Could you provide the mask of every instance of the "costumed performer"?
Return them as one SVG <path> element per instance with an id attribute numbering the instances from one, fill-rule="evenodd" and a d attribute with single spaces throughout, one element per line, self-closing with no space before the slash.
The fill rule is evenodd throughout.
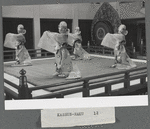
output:
<path id="1" fill-rule="evenodd" d="M 68 31 L 69 29 L 67 27 L 67 23 L 63 21 L 58 25 L 58 30 L 60 35 L 61 34 L 63 36 L 63 40 L 58 40 L 61 38 L 57 37 L 56 38 L 56 39 L 58 43 L 56 46 L 55 51 L 56 49 L 55 58 L 56 64 L 55 62 L 56 68 L 56 73 L 53 75 L 57 75 L 61 77 L 68 77 L 70 72 L 73 70 L 72 62 L 71 59 L 70 54 L 66 47 L 67 47 Z"/>
<path id="2" fill-rule="evenodd" d="M 11 66 L 25 66 L 32 65 L 31 60 L 31 58 L 26 48 L 25 47 L 26 40 L 24 35 L 26 32 L 26 30 L 25 30 L 23 25 L 21 24 L 19 24 L 17 28 L 17 30 L 18 34 L 9 33 L 5 35 L 7 36 L 5 38 L 4 45 L 5 47 L 15 49 L 16 55 L 16 59 L 15 57 L 16 63 L 13 65 Z"/>
<path id="3" fill-rule="evenodd" d="M 114 65 L 110 66 L 112 67 L 120 69 L 128 69 L 136 67 L 136 65 L 130 58 L 127 53 L 124 45 L 126 44 L 125 36 L 129 33 L 128 32 L 126 29 L 126 26 L 122 24 L 118 27 L 118 34 L 113 34 L 107 33 L 102 42 L 101 45 L 111 48 L 115 49 L 114 50 L 114 56 L 115 58 Z"/>
<path id="4" fill-rule="evenodd" d="M 79 27 L 76 27 L 75 29 L 75 33 L 71 35 L 71 34 L 69 35 L 73 36 L 74 40 L 73 41 L 73 46 L 74 52 L 73 50 L 74 57 L 72 59 L 90 60 L 91 59 L 90 54 L 83 49 L 82 45 L 82 41 L 81 32 Z"/>
<path id="5" fill-rule="evenodd" d="M 39 47 L 44 49 L 55 54 L 55 60 L 56 72 L 53 74 L 54 76 L 65 77 L 68 79 L 81 78 L 80 72 L 79 70 L 75 71 L 74 67 L 71 60 L 70 54 L 66 47 L 68 44 L 68 34 L 67 23 L 63 21 L 61 21 L 58 27 L 59 33 L 49 32 L 51 31 L 45 31 L 40 39 L 38 46 Z"/>

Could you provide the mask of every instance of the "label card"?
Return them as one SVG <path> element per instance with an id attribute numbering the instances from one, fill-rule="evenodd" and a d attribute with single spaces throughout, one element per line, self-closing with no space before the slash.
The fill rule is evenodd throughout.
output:
<path id="1" fill-rule="evenodd" d="M 115 123 L 115 108 L 113 107 L 102 107 L 98 108 L 83 108 L 65 109 L 47 109 L 41 110 L 41 125 L 43 128 L 46 127 L 65 127 L 80 126 L 95 125 L 102 124 L 106 124 Z"/>

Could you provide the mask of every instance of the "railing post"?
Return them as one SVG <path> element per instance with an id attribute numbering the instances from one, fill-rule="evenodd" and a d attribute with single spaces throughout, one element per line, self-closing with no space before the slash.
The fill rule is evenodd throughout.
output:
<path id="1" fill-rule="evenodd" d="M 9 94 L 5 93 L 5 100 L 12 100 L 12 98 Z"/>
<path id="2" fill-rule="evenodd" d="M 134 44 L 133 41 L 131 45 L 132 49 L 134 48 Z"/>
<path id="3" fill-rule="evenodd" d="M 140 54 L 143 55 L 143 39 L 141 39 L 140 50 Z"/>
<path id="4" fill-rule="evenodd" d="M 124 75 L 125 80 L 124 84 L 124 88 L 128 89 L 130 86 L 130 79 L 129 81 L 130 76 L 129 73 L 131 73 L 127 71 L 126 73 L 125 71 L 125 77 Z"/>
<path id="5" fill-rule="evenodd" d="M 89 97 L 90 96 L 89 89 L 89 83 L 88 85 L 89 80 L 84 80 L 83 87 L 83 97 Z"/>
<path id="6" fill-rule="evenodd" d="M 27 83 L 27 77 L 25 76 L 26 72 L 23 68 L 22 71 L 21 69 L 19 73 L 21 74 L 21 75 L 19 79 L 19 89 L 18 90 L 19 94 L 18 95 L 19 99 L 31 99 L 32 97 L 31 91 L 29 89 Z"/>
<path id="7" fill-rule="evenodd" d="M 56 98 L 64 98 L 64 95 L 62 94 L 58 94 L 60 95 Z"/>
<path id="8" fill-rule="evenodd" d="M 134 46 L 133 49 L 133 57 L 136 58 L 136 51 Z"/>
<path id="9" fill-rule="evenodd" d="M 13 59 L 14 61 L 16 57 L 15 52 L 14 50 L 13 52 Z"/>
<path id="10" fill-rule="evenodd" d="M 142 77 L 141 79 L 140 77 L 140 84 L 145 84 L 146 82 L 146 77 Z M 139 94 L 142 95 L 146 95 L 146 92 L 141 93 L 143 94 Z"/>
<path id="11" fill-rule="evenodd" d="M 102 51 L 103 56 L 105 53 L 105 48 L 103 46 Z"/>
<path id="12" fill-rule="evenodd" d="M 36 59 L 37 57 L 41 57 L 42 56 L 41 51 L 41 49 L 36 49 L 35 51 L 35 55 Z"/>
<path id="13" fill-rule="evenodd" d="M 141 84 L 145 84 L 146 82 L 146 78 L 144 77 L 142 78 L 140 78 L 140 82 Z"/>
<path id="14" fill-rule="evenodd" d="M 105 86 L 105 94 L 110 95 L 111 95 L 111 85 L 109 84 Z"/>
<path id="15" fill-rule="evenodd" d="M 114 55 L 112 49 L 111 52 L 111 56 L 113 56 Z"/>
<path id="16" fill-rule="evenodd" d="M 87 46 L 87 48 L 88 46 L 87 51 L 90 52 L 90 42 L 88 41 Z"/>

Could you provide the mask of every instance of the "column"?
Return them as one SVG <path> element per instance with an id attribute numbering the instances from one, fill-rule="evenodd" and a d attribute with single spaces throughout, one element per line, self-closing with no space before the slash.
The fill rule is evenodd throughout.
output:
<path id="1" fill-rule="evenodd" d="M 76 4 L 72 4 L 72 13 L 73 19 L 72 17 L 73 21 L 72 27 L 72 31 L 73 33 L 75 29 L 78 25 L 79 27 L 78 22 L 78 5 Z"/>
<path id="2" fill-rule="evenodd" d="M 40 5 L 33 5 L 33 24 L 34 28 L 33 26 L 34 32 L 34 49 L 39 49 L 37 46 L 39 42 L 39 40 L 41 36 L 40 31 L 41 31 L 40 28 Z M 42 55 L 41 54 L 37 54 L 38 57 Z M 41 50 L 36 51 L 39 52 L 41 52 Z"/>

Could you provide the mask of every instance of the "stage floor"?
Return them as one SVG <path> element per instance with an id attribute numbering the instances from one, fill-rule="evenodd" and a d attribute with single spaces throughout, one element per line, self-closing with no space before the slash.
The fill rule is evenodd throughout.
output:
<path id="1" fill-rule="evenodd" d="M 17 78 L 21 77 L 20 76 L 19 71 L 23 68 L 26 72 L 27 79 L 29 83 L 35 86 L 38 86 L 49 85 L 63 82 L 72 81 L 64 79 L 66 78 L 54 77 L 53 74 L 55 71 L 55 67 L 54 62 L 55 62 L 54 58 L 46 58 L 44 59 L 36 59 L 32 60 L 32 66 L 16 67 L 11 67 L 11 65 L 15 62 L 5 62 L 4 65 L 4 73 L 11 75 Z M 91 77 L 96 75 L 100 75 L 108 73 L 111 73 L 109 74 L 119 71 L 125 71 L 114 68 L 110 68 L 111 65 L 113 65 L 114 61 L 113 57 L 101 56 L 96 55 L 92 55 L 92 58 L 93 59 L 84 61 L 82 60 L 73 61 L 73 64 L 76 64 L 81 72 L 81 74 L 82 78 L 87 77 Z M 141 67 L 146 66 L 146 61 L 140 61 L 136 60 L 134 61 L 137 65 L 137 67 Z M 9 80 L 8 77 L 7 79 Z"/>

